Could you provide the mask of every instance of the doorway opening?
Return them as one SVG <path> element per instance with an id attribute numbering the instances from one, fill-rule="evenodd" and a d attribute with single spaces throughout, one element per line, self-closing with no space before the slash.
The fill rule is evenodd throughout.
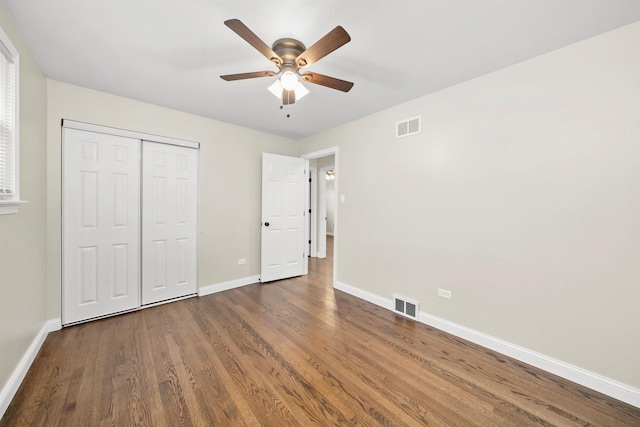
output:
<path id="1" fill-rule="evenodd" d="M 332 286 L 337 282 L 337 243 L 339 238 L 338 233 L 338 205 L 337 200 L 339 179 L 338 154 L 338 147 L 333 147 L 300 156 L 309 161 L 310 170 L 316 172 L 312 176 L 309 193 L 311 213 L 308 223 L 310 240 L 311 239 L 309 257 L 323 259 L 322 264 L 332 266 Z M 312 177 L 316 175 L 315 183 Z"/>

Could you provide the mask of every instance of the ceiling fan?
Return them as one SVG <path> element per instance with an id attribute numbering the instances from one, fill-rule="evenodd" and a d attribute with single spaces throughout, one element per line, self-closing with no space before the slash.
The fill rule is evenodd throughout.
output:
<path id="1" fill-rule="evenodd" d="M 299 40 L 288 38 L 276 39 L 271 48 L 266 44 L 242 22 L 237 19 L 225 20 L 224 24 L 232 30 L 278 67 L 278 71 L 260 71 L 219 76 L 226 81 L 231 81 L 280 75 L 282 76 L 268 88 L 272 93 L 282 100 L 283 105 L 293 104 L 297 99 L 301 98 L 309 92 L 301 83 L 298 76 L 307 82 L 346 92 L 353 87 L 354 83 L 313 72 L 299 72 L 304 68 L 316 62 L 350 41 L 350 36 L 341 26 L 337 26 L 308 49 Z"/>

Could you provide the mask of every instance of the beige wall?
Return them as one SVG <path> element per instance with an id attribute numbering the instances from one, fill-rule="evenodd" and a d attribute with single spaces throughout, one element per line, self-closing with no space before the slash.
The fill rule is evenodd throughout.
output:
<path id="1" fill-rule="evenodd" d="M 346 195 L 346 204 L 340 204 L 338 281 L 390 299 L 394 291 L 420 300 L 423 311 L 640 388 L 638 329 L 640 322 L 640 56 L 640 22 L 395 107 L 304 140 L 306 153 L 330 146 L 340 145 L 340 193 Z M 423 130 L 419 136 L 394 139 L 395 122 L 421 113 Z M 438 287 L 453 291 L 452 301 L 437 297 Z"/>
<path id="2" fill-rule="evenodd" d="M 199 234 L 198 283 L 202 286 L 258 275 L 260 270 L 260 240 L 261 156 L 262 152 L 297 156 L 299 149 L 296 143 L 288 139 L 144 103 L 47 79 L 48 95 L 48 228 L 48 318 L 60 318 L 61 280 L 61 118 L 200 142 L 199 197 Z M 247 260 L 246 265 L 236 265 L 239 257 Z"/>
<path id="3" fill-rule="evenodd" d="M 0 215 L 0 390 L 2 389 L 36 335 L 45 323 L 46 289 L 46 149 L 46 79 L 31 56 L 7 15 L 4 8 L 0 7 L 0 25 L 19 52 L 20 79 L 20 184 L 21 198 L 30 202 L 21 206 L 18 214 Z"/>

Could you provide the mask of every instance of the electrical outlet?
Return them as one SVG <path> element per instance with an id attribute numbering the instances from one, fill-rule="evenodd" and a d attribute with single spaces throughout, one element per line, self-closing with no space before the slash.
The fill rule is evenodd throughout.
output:
<path id="1" fill-rule="evenodd" d="M 242 265 L 246 264 L 246 259 L 242 258 L 243 259 L 238 259 L 237 262 L 238 265 Z"/>
<path id="2" fill-rule="evenodd" d="M 438 291 L 438 296 L 448 299 L 451 299 L 452 297 L 452 292 L 449 290 L 439 288 Z"/>

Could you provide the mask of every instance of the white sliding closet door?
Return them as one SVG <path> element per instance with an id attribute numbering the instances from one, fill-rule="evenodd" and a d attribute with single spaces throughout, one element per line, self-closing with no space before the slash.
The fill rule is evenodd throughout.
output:
<path id="1" fill-rule="evenodd" d="M 148 304 L 196 293 L 197 289 L 196 275 L 197 225 L 197 150 L 193 148 L 143 141 L 142 232 L 142 304 Z"/>
<path id="2" fill-rule="evenodd" d="M 63 129 L 63 323 L 67 324 L 135 308 L 140 304 L 140 140 L 73 129 Z"/>

